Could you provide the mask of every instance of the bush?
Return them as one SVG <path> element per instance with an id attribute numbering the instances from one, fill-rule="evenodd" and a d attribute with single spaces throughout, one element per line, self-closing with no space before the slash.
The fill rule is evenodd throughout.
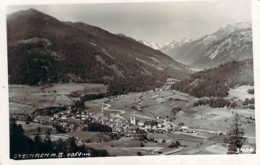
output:
<path id="1" fill-rule="evenodd" d="M 255 110 L 255 106 L 253 105 L 249 105 L 249 107 L 248 108 L 253 110 L 254 108 Z"/>
<path id="2" fill-rule="evenodd" d="M 208 105 L 209 103 L 209 101 L 207 100 L 199 100 L 193 104 L 194 107 L 204 105 Z"/>
<path id="3" fill-rule="evenodd" d="M 178 141 L 176 141 L 176 145 L 180 146 L 182 144 Z"/>
<path id="4" fill-rule="evenodd" d="M 254 98 L 248 99 L 247 97 L 243 103 L 243 105 L 246 105 L 255 104 L 255 102 Z"/>
<path id="5" fill-rule="evenodd" d="M 173 109 L 172 107 L 171 113 L 172 111 L 173 119 L 177 118 L 176 117 L 177 113 L 181 111 L 183 109 L 179 107 L 174 107 Z"/>
<path id="6" fill-rule="evenodd" d="M 248 89 L 247 93 L 248 91 L 248 93 L 253 95 L 254 93 L 254 89 Z"/>
<path id="7" fill-rule="evenodd" d="M 140 152 L 137 152 L 138 157 L 139 156 L 143 156 L 144 155 Z"/>
<path id="8" fill-rule="evenodd" d="M 237 105 L 235 104 L 233 104 L 227 100 L 226 100 L 222 98 L 210 98 L 212 99 L 207 99 L 199 100 L 192 105 L 194 106 L 209 105 L 210 107 L 217 108 L 226 107 L 230 107 L 228 106 L 233 107 Z"/>
<path id="9" fill-rule="evenodd" d="M 182 122 L 178 123 L 178 126 L 184 126 L 184 124 L 185 123 Z"/>
<path id="10" fill-rule="evenodd" d="M 112 132 L 112 128 L 106 125 L 104 125 L 97 123 L 90 123 L 88 126 L 88 131 L 97 132 Z"/>
<path id="11" fill-rule="evenodd" d="M 172 148 L 176 148 L 180 146 L 181 145 L 179 141 L 175 141 L 177 142 L 173 142 L 167 147 Z"/>
<path id="12" fill-rule="evenodd" d="M 229 101 L 222 98 L 218 98 L 216 99 L 210 99 L 209 106 L 215 108 L 227 107 L 231 105 L 231 103 Z"/>

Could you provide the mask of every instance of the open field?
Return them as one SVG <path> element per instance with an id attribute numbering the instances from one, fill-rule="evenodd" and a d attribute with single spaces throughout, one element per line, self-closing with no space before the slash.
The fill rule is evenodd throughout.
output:
<path id="1" fill-rule="evenodd" d="M 233 99 L 231 98 L 240 100 L 244 101 L 246 99 L 250 99 L 254 98 L 254 94 L 247 93 L 249 92 L 247 91 L 251 89 L 252 90 L 254 89 L 253 86 L 244 85 L 239 87 L 231 89 L 230 88 L 229 95 L 226 97 L 230 99 Z"/>
<path id="2" fill-rule="evenodd" d="M 47 86 L 39 86 L 17 85 L 10 85 L 9 89 L 10 107 L 10 113 L 32 113 L 34 110 L 42 108 L 49 107 L 68 105 L 72 104 L 74 98 L 69 95 L 76 91 L 80 95 L 95 93 L 106 93 L 107 89 L 103 84 L 97 84 L 75 83 L 70 83 L 68 84 L 54 84 Z"/>

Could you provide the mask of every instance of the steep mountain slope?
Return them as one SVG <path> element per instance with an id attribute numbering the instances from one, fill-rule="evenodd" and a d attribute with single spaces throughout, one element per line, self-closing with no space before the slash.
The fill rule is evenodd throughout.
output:
<path id="1" fill-rule="evenodd" d="M 204 71 L 199 72 L 195 73 L 189 78 L 185 80 L 175 83 L 172 88 L 178 90 L 185 92 L 197 97 L 209 96 L 213 96 L 220 97 L 227 96 L 228 94 L 229 89 L 237 86 L 246 85 L 253 85 L 254 81 L 253 72 L 253 61 L 254 60 L 250 59 L 249 60 L 229 62 L 230 63 L 223 64 L 218 67 Z"/>
<path id="2" fill-rule="evenodd" d="M 164 52 L 180 62 L 194 68 L 201 69 L 212 68 L 224 63 L 236 60 L 237 61 L 248 59 L 253 59 L 252 52 L 252 35 L 251 24 L 247 23 L 236 23 L 238 24 L 228 25 L 214 33 L 201 38 L 197 40 L 186 43 L 181 46 L 170 49 Z"/>
<path id="3" fill-rule="evenodd" d="M 25 11 L 21 11 L 8 16 L 7 24 L 8 38 L 9 83 L 14 83 L 36 85 L 54 82 L 89 82 L 108 83 L 118 87 L 124 86 L 124 90 L 136 91 L 148 89 L 162 84 L 169 75 L 178 79 L 184 79 L 188 74 L 188 70 L 181 64 L 175 61 L 161 52 L 148 47 L 131 38 L 121 35 L 116 35 L 97 27 L 82 23 L 63 22 L 45 14 L 33 9 L 30 9 Z"/>

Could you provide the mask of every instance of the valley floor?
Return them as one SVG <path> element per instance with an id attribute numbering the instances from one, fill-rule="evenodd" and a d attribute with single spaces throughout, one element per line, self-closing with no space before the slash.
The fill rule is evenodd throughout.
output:
<path id="1" fill-rule="evenodd" d="M 171 84 L 167 84 L 161 88 L 144 92 L 134 93 L 129 93 L 125 95 L 113 96 L 84 102 L 93 117 L 102 123 L 113 124 L 117 123 L 119 125 L 111 125 L 113 130 L 121 130 L 123 128 L 145 128 L 146 121 L 155 121 L 159 123 L 170 122 L 171 129 L 164 131 L 164 128 L 154 128 L 149 126 L 147 136 L 149 140 L 145 140 L 132 135 L 134 132 L 126 133 L 118 139 L 113 139 L 105 133 L 84 131 L 79 129 L 65 133 L 54 133 L 51 135 L 53 139 L 76 137 L 79 141 L 87 146 L 97 149 L 106 149 L 110 155 L 115 156 L 151 155 L 196 154 L 227 154 L 227 144 L 224 143 L 224 137 L 230 127 L 234 114 L 240 114 L 242 126 L 245 132 L 244 136 L 247 140 L 244 146 L 250 148 L 251 153 L 255 147 L 255 124 L 254 122 L 255 114 L 253 109 L 245 108 L 231 108 L 227 107 L 217 108 L 213 108 L 207 105 L 199 106 L 193 106 L 199 99 L 184 93 L 169 89 Z M 71 100 L 68 96 L 71 92 L 75 91 L 94 92 L 88 90 L 94 87 L 100 91 L 105 91 L 104 86 L 91 84 L 89 88 L 82 84 L 74 86 L 70 84 L 71 90 L 64 92 L 63 88 L 58 85 L 53 87 L 48 87 L 42 90 L 27 86 L 10 86 L 10 113 L 15 114 L 21 109 L 20 113 L 31 113 L 38 105 L 50 105 L 53 100 L 49 95 L 54 96 L 53 91 L 60 100 L 56 99 L 56 105 L 67 104 Z M 254 87 L 249 86 L 243 86 L 236 89 L 231 89 L 230 95 L 226 99 L 236 99 L 241 102 L 247 98 L 252 98 L 253 96 L 249 94 L 245 95 L 246 91 Z M 34 136 L 36 128 L 53 127 L 50 125 L 42 124 L 38 121 L 27 124 L 20 122 L 24 127 L 25 131 L 28 136 Z M 171 144 L 178 141 L 180 145 L 171 147 Z M 173 113 L 174 108 L 180 109 L 177 112 Z M 35 98 L 33 91 L 38 94 Z M 127 122 L 131 122 L 128 127 Z M 26 95 L 23 93 L 27 91 Z"/>

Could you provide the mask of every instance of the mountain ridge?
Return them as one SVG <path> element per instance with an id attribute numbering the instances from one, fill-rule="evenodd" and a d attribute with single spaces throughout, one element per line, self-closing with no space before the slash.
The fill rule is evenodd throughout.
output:
<path id="1" fill-rule="evenodd" d="M 188 93 L 193 96 L 200 97 L 223 97 L 228 95 L 229 89 L 243 85 L 254 85 L 253 59 L 248 59 L 241 61 L 234 61 L 223 64 L 217 67 L 202 71 L 193 74 L 185 80 L 178 82 L 172 86 L 172 89 L 178 90 L 183 92 Z"/>
<path id="2" fill-rule="evenodd" d="M 215 67 L 228 62 L 235 61 L 233 60 L 239 61 L 247 59 L 253 59 L 252 53 L 253 55 L 252 48 L 252 35 L 251 24 L 246 22 L 247 23 L 238 23 L 224 26 L 214 33 L 206 35 L 198 39 L 184 44 L 179 47 L 174 47 L 174 48 L 164 52 L 180 62 L 191 67 L 199 69 L 207 69 Z"/>
<path id="3" fill-rule="evenodd" d="M 129 37 L 114 34 L 95 26 L 79 22 L 74 23 L 70 22 L 63 22 L 53 17 L 33 9 L 15 13 L 7 18 L 9 78 L 9 83 L 18 83 L 36 85 L 54 82 L 92 82 L 109 84 L 114 83 L 119 85 L 130 86 L 123 90 L 136 91 L 145 90 L 163 84 L 168 77 L 171 76 L 178 79 L 182 79 L 189 75 L 188 69 L 181 64 L 159 51 L 148 47 Z"/>

